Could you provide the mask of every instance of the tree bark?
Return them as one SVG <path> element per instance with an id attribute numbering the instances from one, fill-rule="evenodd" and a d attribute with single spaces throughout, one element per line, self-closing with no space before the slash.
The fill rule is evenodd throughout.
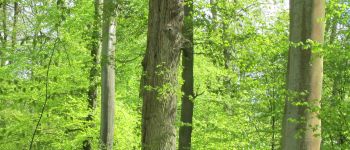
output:
<path id="1" fill-rule="evenodd" d="M 15 50 L 15 48 L 17 40 L 17 25 L 19 10 L 18 2 L 14 2 L 14 9 L 13 20 L 13 24 L 12 39 L 12 48 L 14 52 Z"/>
<path id="2" fill-rule="evenodd" d="M 270 108 L 270 112 L 272 113 L 271 120 L 271 127 L 272 131 L 271 140 L 271 150 L 275 150 L 276 144 L 276 118 L 275 114 L 276 108 L 276 100 L 274 100 L 279 98 L 277 96 L 276 98 L 275 91 L 275 87 L 273 87 L 271 92 L 272 94 L 271 98 L 273 98 L 269 100 Z M 276 82 L 273 78 L 272 81 L 274 83 Z"/>
<path id="3" fill-rule="evenodd" d="M 12 29 L 11 36 L 11 51 L 8 53 L 12 53 L 14 54 L 16 49 L 17 37 L 17 26 L 18 18 L 19 8 L 19 4 L 18 2 L 14 2 L 13 5 L 13 10 L 14 8 L 13 15 Z M 12 62 L 12 60 L 7 60 L 6 64 L 11 64 Z"/>
<path id="4" fill-rule="evenodd" d="M 98 78 L 99 76 L 98 70 L 100 51 L 100 4 L 100 0 L 95 0 L 94 3 L 94 17 L 92 39 L 90 47 L 91 51 L 92 62 L 92 66 L 90 70 L 89 81 L 90 83 L 88 91 L 88 105 L 89 113 L 86 119 L 88 123 L 88 127 L 91 128 L 94 126 L 90 125 L 91 121 L 93 121 L 93 117 L 96 109 L 97 101 Z M 92 148 L 91 137 L 88 137 L 83 143 L 83 149 L 86 150 L 91 150 Z"/>
<path id="5" fill-rule="evenodd" d="M 111 150 L 113 149 L 114 123 L 114 119 L 115 83 L 115 54 L 116 34 L 115 36 L 116 28 L 115 20 L 116 14 L 116 0 L 104 0 L 103 5 L 103 12 L 102 39 L 102 57 L 101 61 L 102 69 L 102 81 L 101 85 L 102 89 L 101 94 L 102 94 L 101 117 L 101 149 Z"/>
<path id="6" fill-rule="evenodd" d="M 210 5 L 210 11 L 212 16 L 211 21 L 212 21 L 211 26 L 209 30 L 209 32 L 212 32 L 212 30 L 215 30 L 217 26 L 217 1 L 215 0 L 211 0 L 209 1 Z"/>
<path id="7" fill-rule="evenodd" d="M 182 150 L 191 149 L 191 143 L 192 125 L 193 111 L 194 105 L 193 107 L 194 93 L 193 89 L 194 83 L 193 67 L 194 61 L 194 49 L 193 44 L 187 44 L 183 49 L 182 59 L 182 63 L 183 69 L 182 76 L 184 83 L 182 86 L 182 90 L 183 94 L 182 98 L 181 117 L 181 122 L 184 123 L 180 126 L 179 135 L 179 149 Z M 193 2 L 194 1 L 190 0 L 185 1 L 186 5 L 184 7 L 184 14 L 185 18 L 184 23 L 184 31 L 183 29 L 184 37 L 191 43 L 193 43 Z"/>
<path id="8" fill-rule="evenodd" d="M 142 118 L 142 149 L 147 150 L 176 150 L 176 130 L 175 125 L 178 88 L 178 84 L 177 75 L 182 44 L 185 41 L 181 34 L 183 23 L 183 0 L 149 0 L 149 13 L 147 49 L 142 63 L 143 69 L 143 74 L 141 80 L 141 91 L 140 95 L 143 99 Z"/>
<path id="9" fill-rule="evenodd" d="M 319 150 L 321 142 L 321 121 L 318 117 L 319 113 L 322 87 L 323 63 L 322 55 L 318 52 L 312 51 L 313 45 L 311 47 L 307 47 L 307 40 L 310 39 L 317 43 L 322 44 L 324 40 L 324 22 L 323 22 L 325 10 L 324 5 L 324 0 L 315 0 L 311 1 L 297 0 L 290 0 L 290 41 L 293 43 L 298 43 L 302 42 L 305 46 L 298 46 L 292 45 L 289 50 L 287 84 L 287 90 L 290 92 L 286 100 L 282 131 L 282 150 Z"/>
<path id="10" fill-rule="evenodd" d="M 4 59 L 4 54 L 7 47 L 7 35 L 8 37 L 7 32 L 7 0 L 5 0 L 1 3 L 2 7 L 2 34 L 1 32 L 2 36 L 2 50 L 0 52 L 0 66 L 3 66 L 5 64 L 6 60 Z M 2 56 L 3 58 L 1 58 Z"/>

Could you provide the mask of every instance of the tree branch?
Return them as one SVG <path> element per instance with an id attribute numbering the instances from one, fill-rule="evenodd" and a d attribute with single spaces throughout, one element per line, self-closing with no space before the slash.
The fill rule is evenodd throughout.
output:
<path id="1" fill-rule="evenodd" d="M 56 46 L 58 42 L 56 42 L 60 40 L 58 39 L 56 39 L 56 41 L 53 47 L 52 52 L 49 59 L 49 63 L 47 68 L 46 77 L 45 94 L 45 101 L 41 111 L 41 115 L 40 113 L 39 119 L 37 123 L 31 139 L 30 146 L 29 150 L 32 150 L 33 143 L 35 138 L 36 133 L 41 121 L 41 119 L 42 119 L 45 108 L 46 108 L 49 97 L 48 93 L 49 81 L 49 74 L 50 68 L 52 61 L 53 56 L 55 52 Z"/>

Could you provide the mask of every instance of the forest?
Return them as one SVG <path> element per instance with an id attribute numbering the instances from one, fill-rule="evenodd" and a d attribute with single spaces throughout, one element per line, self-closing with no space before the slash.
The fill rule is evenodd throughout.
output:
<path id="1" fill-rule="evenodd" d="M 331 150 L 350 150 L 350 0 L 0 0 L 0 150 L 144 150 Z"/>

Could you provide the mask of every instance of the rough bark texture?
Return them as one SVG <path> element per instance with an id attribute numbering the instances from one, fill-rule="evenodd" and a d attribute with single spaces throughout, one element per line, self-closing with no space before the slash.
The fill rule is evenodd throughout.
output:
<path id="1" fill-rule="evenodd" d="M 112 150 L 113 148 L 114 119 L 115 83 L 115 52 L 116 34 L 115 36 L 116 29 L 115 18 L 116 4 L 116 0 L 104 0 L 103 6 L 103 10 L 102 41 L 102 53 L 101 57 L 102 73 L 102 79 L 101 88 L 102 86 L 101 95 L 102 93 L 101 102 L 102 102 L 101 109 L 101 149 Z"/>
<path id="2" fill-rule="evenodd" d="M 193 73 L 194 53 L 194 49 L 193 44 L 186 44 L 186 47 L 183 48 L 182 61 L 183 70 L 182 75 L 184 82 L 182 86 L 182 90 L 183 94 L 182 98 L 181 117 L 182 126 L 180 127 L 179 134 L 179 149 L 182 150 L 191 149 L 191 139 L 192 129 L 193 107 L 194 109 L 193 103 L 194 93 L 193 89 L 194 81 L 193 77 L 194 77 Z M 191 43 L 193 43 L 193 1 L 191 0 L 187 0 L 184 9 L 184 16 L 185 16 L 183 33 L 185 38 Z"/>
<path id="3" fill-rule="evenodd" d="M 175 121 L 178 90 L 178 85 L 177 76 L 180 54 L 180 50 L 184 41 L 184 39 L 181 34 L 183 22 L 183 0 L 149 0 L 149 15 L 147 49 L 142 63 L 143 67 L 143 73 L 141 81 L 141 91 L 140 95 L 143 99 L 142 118 L 142 148 L 145 150 L 176 150 L 176 134 Z"/>
<path id="4" fill-rule="evenodd" d="M 312 52 L 310 48 L 305 49 L 305 46 L 294 46 L 292 45 L 289 50 L 287 84 L 287 90 L 290 92 L 286 100 L 285 111 L 282 130 L 282 149 L 287 150 L 319 150 L 321 141 L 320 132 L 321 134 L 321 121 L 318 117 L 319 112 L 322 86 L 323 63 L 321 55 L 317 52 Z M 323 22 L 325 10 L 324 5 L 324 0 L 314 0 L 310 1 L 298 0 L 290 0 L 290 42 L 295 43 L 304 43 L 305 45 L 308 38 L 318 43 L 323 43 L 324 26 L 324 22 Z"/>
<path id="5" fill-rule="evenodd" d="M 93 119 L 97 103 L 97 99 L 98 77 L 99 75 L 98 70 L 100 50 L 100 21 L 100 10 L 99 8 L 100 4 L 100 0 L 95 0 L 94 3 L 94 18 L 92 36 L 92 41 L 90 47 L 91 51 L 92 63 L 93 64 L 90 70 L 89 81 L 90 83 L 88 91 L 88 105 L 89 113 L 86 119 L 89 124 Z M 90 137 L 84 141 L 83 144 L 83 149 L 86 150 L 92 150 L 91 139 Z M 94 127 L 92 125 L 88 125 L 89 129 L 90 128 Z"/>

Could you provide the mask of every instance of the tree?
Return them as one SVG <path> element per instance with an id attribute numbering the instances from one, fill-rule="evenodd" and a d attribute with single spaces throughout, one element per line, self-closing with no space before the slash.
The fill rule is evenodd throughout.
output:
<path id="1" fill-rule="evenodd" d="M 19 4 L 17 1 L 13 3 L 14 9 L 13 20 L 12 39 L 12 47 L 13 51 L 15 51 L 17 40 L 17 24 L 18 20 L 19 8 Z"/>
<path id="2" fill-rule="evenodd" d="M 287 85 L 288 94 L 285 105 L 285 109 L 283 122 L 282 141 L 282 149 L 286 150 L 311 149 L 320 149 L 321 139 L 321 121 L 319 118 L 320 101 L 321 97 L 322 85 L 323 63 L 322 56 L 318 49 L 323 42 L 324 38 L 324 22 L 323 22 L 325 10 L 324 0 L 302 1 L 304 0 L 290 0 L 290 40 L 292 43 L 289 50 L 288 66 Z"/>
<path id="3" fill-rule="evenodd" d="M 2 45 L 0 46 L 2 46 L 0 52 L 0 57 L 4 57 L 4 53 L 6 53 L 7 43 L 7 39 L 8 41 L 7 36 L 8 36 L 7 33 L 8 32 L 7 29 L 7 0 L 4 0 L 4 1 L 0 3 L 0 5 L 2 8 L 2 16 L 3 14 L 2 21 L 2 26 L 1 41 Z M 6 60 L 4 58 L 0 58 L 0 66 L 3 66 L 5 64 Z"/>
<path id="4" fill-rule="evenodd" d="M 282 149 L 282 128 L 285 100 L 288 95 L 289 114 L 296 110 L 294 118 L 285 119 L 284 128 L 293 126 L 297 128 L 295 133 L 289 132 L 284 134 L 283 140 L 289 144 L 287 149 L 350 149 L 350 105 L 349 101 L 350 89 L 350 13 L 349 0 L 326 0 L 326 18 L 325 41 L 322 45 L 322 36 L 316 32 L 324 19 L 315 17 L 314 1 L 294 0 L 292 7 L 293 17 L 289 17 L 289 10 L 283 0 L 277 0 L 272 3 L 261 0 L 178 0 L 151 0 L 117 0 L 117 15 L 109 19 L 118 23 L 114 32 L 118 38 L 115 48 L 115 62 L 109 55 L 109 49 L 103 59 L 99 59 L 98 44 L 102 45 L 102 27 L 102 0 L 100 6 L 101 16 L 97 19 L 95 0 L 0 0 L 0 73 L 0 149 L 8 150 L 19 149 L 102 149 L 100 129 L 101 124 L 99 99 L 100 89 L 101 63 L 115 70 L 115 91 L 115 100 L 114 124 L 107 124 L 112 119 L 108 102 L 105 106 L 107 128 L 104 133 L 110 137 L 112 132 L 107 130 L 114 126 L 113 149 L 146 149 L 182 149 Z M 324 69 L 322 97 L 322 110 L 314 98 L 320 95 L 310 93 L 320 85 L 320 62 L 321 55 L 324 59 Z M 290 84 L 287 92 L 286 77 L 289 46 L 290 50 Z M 182 22 L 174 19 L 184 6 L 184 25 L 181 29 L 177 24 Z M 312 123 L 319 123 L 318 114 L 322 120 L 322 144 L 319 148 L 319 128 Z M 107 23 L 107 45 L 112 47 L 110 27 Z M 139 93 L 142 86 L 140 95 L 145 97 L 144 120 L 142 124 L 142 104 Z M 289 19 L 293 20 L 291 36 L 292 43 L 289 39 Z M 151 31 L 147 42 L 147 23 L 149 18 Z M 148 44 L 148 50 L 142 67 L 142 61 Z M 188 11 L 193 1 L 193 14 Z M 148 17 L 149 5 L 153 13 Z M 285 140 L 288 135 L 292 140 Z M 185 79 L 178 82 L 176 78 Z"/>
<path id="5" fill-rule="evenodd" d="M 105 0 L 103 3 L 103 14 L 102 18 L 103 22 L 102 27 L 102 53 L 101 57 L 102 73 L 102 81 L 101 85 L 102 87 L 101 94 L 102 92 L 101 101 L 102 102 L 101 109 L 101 145 L 102 149 L 111 150 L 113 149 L 114 123 L 115 87 L 115 52 L 116 34 L 115 36 L 116 28 L 115 20 L 116 10 L 116 0 Z"/>
<path id="6" fill-rule="evenodd" d="M 141 81 L 141 91 L 140 95 L 143 99 L 142 114 L 142 147 L 146 150 L 151 150 L 155 149 L 160 150 L 175 150 L 176 146 L 176 135 L 175 120 L 176 116 L 177 94 L 178 84 L 177 75 L 180 56 L 180 50 L 184 41 L 181 32 L 183 24 L 183 5 L 181 1 L 175 0 L 149 0 L 149 15 L 147 43 L 147 49 L 142 63 L 143 69 L 143 73 Z"/>
<path id="7" fill-rule="evenodd" d="M 94 3 L 94 14 L 93 29 L 92 33 L 90 49 L 91 49 L 92 65 L 89 74 L 89 80 L 90 84 L 88 90 L 88 108 L 90 112 L 89 113 L 86 119 L 89 124 L 93 121 L 93 115 L 96 109 L 97 101 L 98 76 L 99 76 L 98 70 L 100 51 L 100 4 L 100 0 L 95 0 Z M 91 150 L 92 148 L 91 146 L 92 144 L 90 139 L 88 139 L 83 142 L 83 149 L 86 150 Z M 88 125 L 89 127 L 93 127 L 94 126 Z"/>
<path id="8" fill-rule="evenodd" d="M 193 72 L 194 56 L 193 35 L 193 0 L 186 0 L 184 8 L 184 26 L 183 31 L 184 37 L 192 44 L 187 44 L 182 51 L 182 63 L 183 69 L 182 76 L 184 83 L 182 86 L 182 90 L 183 94 L 182 98 L 181 115 L 181 120 L 182 124 L 179 131 L 179 150 L 187 149 L 191 149 L 191 142 L 192 126 L 193 110 L 194 90 L 193 92 L 194 80 L 193 78 L 194 76 Z"/>

